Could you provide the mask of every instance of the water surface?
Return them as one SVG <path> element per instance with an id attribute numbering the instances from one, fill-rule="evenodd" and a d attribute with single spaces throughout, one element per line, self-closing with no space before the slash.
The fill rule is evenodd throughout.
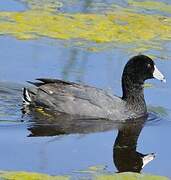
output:
<path id="1" fill-rule="evenodd" d="M 138 53 L 136 48 L 131 44 L 123 44 L 117 46 L 116 42 L 110 42 L 109 47 L 104 44 L 100 44 L 103 48 L 98 48 L 94 51 L 92 48 L 100 46 L 94 42 L 89 42 L 84 46 L 80 46 L 72 40 L 65 40 L 53 39 L 46 37 L 35 39 L 22 40 L 10 34 L 3 32 L 0 38 L 0 109 L 0 142 L 1 146 L 0 155 L 0 170 L 10 170 L 31 171 L 52 174 L 50 175 L 63 174 L 74 174 L 80 170 L 84 170 L 91 166 L 102 165 L 107 172 L 118 172 L 118 166 L 114 163 L 118 157 L 117 162 L 122 162 L 124 159 L 119 159 L 122 155 L 117 156 L 113 162 L 113 146 L 117 144 L 116 139 L 118 135 L 118 126 L 121 130 L 123 125 L 100 121 L 88 122 L 79 122 L 65 121 L 67 118 L 52 121 L 47 117 L 42 117 L 38 115 L 23 116 L 21 111 L 22 105 L 21 90 L 23 86 L 28 86 L 27 80 L 33 80 L 40 77 L 48 77 L 74 81 L 83 83 L 102 88 L 114 94 L 121 95 L 121 85 L 120 81 L 123 68 L 128 59 L 133 55 Z M 169 41 L 161 40 L 159 37 L 157 48 L 152 46 L 140 52 L 153 56 L 158 67 L 165 75 L 167 80 L 166 84 L 153 80 L 148 81 L 150 88 L 145 88 L 145 96 L 150 114 L 148 121 L 137 127 L 139 131 L 135 132 L 128 126 L 124 125 L 125 130 L 129 139 L 121 139 L 118 144 L 123 145 L 120 141 L 133 142 L 126 146 L 135 148 L 133 152 L 134 156 L 138 152 L 145 154 L 155 152 L 157 157 L 144 167 L 142 172 L 167 176 L 171 177 L 170 166 L 170 158 L 171 144 L 170 140 L 171 132 L 171 112 L 170 108 L 171 84 L 170 72 L 171 62 L 169 58 L 171 55 L 170 50 L 171 46 Z M 92 12 L 99 13 L 102 8 L 106 12 L 112 3 L 125 8 L 125 1 L 121 2 L 117 4 L 113 1 L 99 2 L 97 6 L 93 6 L 93 3 L 97 5 L 97 1 L 86 1 L 86 5 L 82 1 L 74 2 L 71 7 L 66 1 L 62 1 L 63 5 L 60 9 L 55 7 L 55 12 L 70 13 L 88 13 Z M 25 11 L 29 7 L 33 7 L 26 1 L 14 1 L 10 1 L 0 2 L 0 11 L 15 12 Z M 163 16 L 169 17 L 170 12 L 159 12 L 153 9 L 150 13 L 154 14 L 158 13 Z M 170 1 L 158 1 L 165 3 Z M 145 13 L 149 12 L 146 7 Z"/>

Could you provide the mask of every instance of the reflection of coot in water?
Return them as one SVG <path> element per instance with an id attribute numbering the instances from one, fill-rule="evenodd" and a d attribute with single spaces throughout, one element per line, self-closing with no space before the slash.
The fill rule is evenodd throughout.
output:
<path id="1" fill-rule="evenodd" d="M 128 124 L 123 124 L 119 129 L 119 131 L 116 139 L 114 144 L 113 153 L 113 157 L 114 163 L 119 172 L 140 172 L 145 165 L 156 157 L 154 153 L 146 154 L 142 154 L 136 151 L 137 143 L 138 138 L 143 127 L 145 120 L 142 118 Z"/>
<path id="2" fill-rule="evenodd" d="M 85 134 L 97 132 L 102 132 L 111 130 L 115 128 L 117 128 L 118 124 L 117 123 L 113 123 L 113 121 L 104 119 L 88 118 L 89 117 L 84 118 L 74 117 L 67 114 L 63 114 L 63 113 L 59 115 L 55 118 L 46 116 L 42 114 L 35 111 L 32 111 L 31 115 L 32 121 L 32 122 L 34 122 L 29 125 L 28 130 L 31 132 L 29 136 L 52 136 L 66 134 L 64 135 L 71 134 Z"/>
<path id="3" fill-rule="evenodd" d="M 119 122 L 117 123 L 109 120 L 103 119 L 77 119 L 79 118 L 73 120 L 74 117 L 63 114 L 59 115 L 57 119 L 49 118 L 42 115 L 42 117 L 40 113 L 32 112 L 32 119 L 33 123 L 29 125 L 28 129 L 30 132 L 29 136 L 33 137 L 40 136 L 56 136 L 60 135 L 79 134 L 85 134 L 97 132 L 101 132 L 108 131 L 114 129 L 118 129 L 118 134 L 114 144 L 113 153 L 113 157 L 114 163 L 119 172 L 131 171 L 132 172 L 140 172 L 143 167 L 150 161 L 154 159 L 155 155 L 153 153 L 144 155 L 136 151 L 137 142 L 138 138 L 146 120 L 146 118 L 143 118 L 129 121 L 129 120 L 123 123 Z"/>
<path id="4" fill-rule="evenodd" d="M 112 95 L 100 89 L 99 89 L 85 85 L 81 85 L 76 83 L 68 82 L 55 79 L 37 79 L 41 81 L 39 82 L 31 83 L 38 87 L 25 89 L 24 87 L 23 95 L 23 99 L 24 105 L 28 106 L 32 108 L 40 107 L 47 111 L 55 116 L 60 112 L 72 115 L 84 116 L 100 118 L 105 118 L 113 120 L 124 120 L 141 117 L 147 115 L 146 104 L 144 98 L 143 85 L 145 80 L 155 78 L 160 80 L 165 81 L 164 76 L 159 72 L 154 63 L 149 57 L 143 55 L 139 55 L 130 59 L 126 65 L 123 72 L 122 79 L 122 86 L 123 94 L 122 98 Z"/>

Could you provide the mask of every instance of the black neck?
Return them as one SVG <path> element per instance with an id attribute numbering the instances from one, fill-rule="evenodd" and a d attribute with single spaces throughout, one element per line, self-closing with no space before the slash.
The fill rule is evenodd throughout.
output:
<path id="1" fill-rule="evenodd" d="M 122 99 L 126 101 L 126 105 L 127 104 L 129 109 L 135 111 L 140 112 L 140 110 L 144 111 L 142 113 L 146 112 L 146 105 L 144 97 L 144 90 L 143 86 L 144 82 L 143 81 L 139 81 L 134 78 L 135 79 L 130 79 L 130 77 L 128 76 L 124 76 L 124 78 L 122 78 L 122 88 L 123 94 Z"/>

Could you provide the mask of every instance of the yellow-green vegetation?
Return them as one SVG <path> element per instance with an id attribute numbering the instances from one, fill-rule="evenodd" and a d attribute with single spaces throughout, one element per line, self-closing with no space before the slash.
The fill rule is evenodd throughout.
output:
<path id="1" fill-rule="evenodd" d="M 163 116 L 167 116 L 168 114 L 167 109 L 163 108 L 165 107 L 159 106 L 148 106 L 148 111 L 150 112 L 154 112 L 158 114 L 159 115 Z"/>
<path id="2" fill-rule="evenodd" d="M 128 0 L 128 4 L 133 7 L 138 8 L 142 8 L 150 10 L 155 10 L 164 12 L 169 13 L 171 13 L 171 5 L 168 4 L 163 2 L 153 1 L 147 1 L 149 0 L 142 1 Z"/>
<path id="3" fill-rule="evenodd" d="M 104 170 L 105 170 L 105 166 L 101 165 L 97 165 L 95 166 L 91 166 L 87 168 L 89 169 L 83 170 L 76 171 L 79 173 L 94 174 L 100 174 L 98 173 L 103 174 Z"/>
<path id="4" fill-rule="evenodd" d="M 68 180 L 69 178 L 70 177 L 62 176 L 51 176 L 44 174 L 35 173 L 21 172 L 1 172 L 0 175 L 0 179 L 5 180 Z"/>
<path id="5" fill-rule="evenodd" d="M 30 9 L 37 10 L 52 11 L 56 11 L 58 7 L 59 8 L 63 6 L 62 2 L 61 2 L 57 0 L 21 0 L 26 3 L 29 8 Z"/>
<path id="6" fill-rule="evenodd" d="M 80 176 L 85 178 L 82 179 L 86 179 L 86 177 L 89 177 L 89 179 L 96 180 L 169 180 L 169 178 L 162 176 L 151 175 L 147 174 L 143 174 L 130 172 L 118 173 L 110 174 L 105 172 L 105 166 L 99 165 L 95 166 L 90 166 L 87 170 L 79 171 L 77 172 L 79 173 L 83 173 L 86 175 L 84 176 Z M 87 175 L 89 176 L 86 176 Z"/>
<path id="7" fill-rule="evenodd" d="M 120 174 L 110 175 L 101 175 L 96 177 L 96 180 L 169 180 L 168 178 L 160 176 L 148 175 L 141 174 L 135 173 L 118 173 Z"/>
<path id="8" fill-rule="evenodd" d="M 0 34 L 9 34 L 14 36 L 19 39 L 31 39 L 38 38 L 44 36 L 52 38 L 63 39 L 82 39 L 99 43 L 102 43 L 116 41 L 120 43 L 136 42 L 141 42 L 154 39 L 167 39 L 171 38 L 171 18 L 163 18 L 160 16 L 145 15 L 127 12 L 119 12 L 111 14 L 102 15 L 98 14 L 61 14 L 63 13 L 53 14 L 48 11 L 29 10 L 25 12 L 0 12 Z"/>
<path id="9" fill-rule="evenodd" d="M 46 1 L 44 0 L 29 0 L 22 0 L 27 3 L 29 8 L 25 11 L 21 12 L 0 12 L 0 34 L 3 35 L 7 34 L 15 37 L 15 38 L 24 40 L 29 39 L 36 39 L 42 37 L 47 37 L 56 39 L 69 40 L 77 40 L 78 47 L 80 41 L 84 42 L 106 43 L 110 43 L 127 44 L 134 43 L 136 51 L 142 52 L 156 46 L 156 48 L 160 48 L 159 41 L 170 40 L 171 36 L 171 18 L 157 14 L 154 15 L 137 13 L 135 10 L 137 8 L 142 8 L 155 9 L 168 12 L 171 12 L 171 5 L 165 4 L 164 2 L 146 1 L 140 1 L 128 0 L 129 6 L 126 8 L 117 6 L 117 8 L 113 12 L 109 12 L 104 14 L 91 14 L 75 13 L 71 14 L 67 13 L 61 13 L 56 9 L 64 5 L 62 2 L 51 0 Z M 93 50 L 97 50 L 93 48 Z"/>
<path id="10" fill-rule="evenodd" d="M 149 83 L 144 83 L 144 88 L 150 88 L 154 87 L 153 84 Z"/>
<path id="11" fill-rule="evenodd" d="M 97 175 L 87 176 L 87 179 L 86 176 L 82 177 L 82 179 L 86 179 L 99 180 L 136 180 L 169 180 L 167 177 L 151 175 L 147 175 L 135 173 L 127 172 L 125 173 L 119 173 L 111 175 L 106 174 L 104 175 Z M 66 176 L 51 176 L 44 174 L 35 173 L 23 172 L 0 172 L 0 179 L 5 180 L 67 180 L 72 179 L 72 177 Z M 79 179 L 79 177 L 75 177 L 75 179 Z"/>

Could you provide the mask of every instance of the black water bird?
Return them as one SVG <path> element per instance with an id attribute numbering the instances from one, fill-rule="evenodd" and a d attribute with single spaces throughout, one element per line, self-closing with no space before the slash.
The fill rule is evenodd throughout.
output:
<path id="1" fill-rule="evenodd" d="M 30 82 L 37 87 L 25 88 L 23 90 L 23 101 L 24 107 L 29 107 L 30 109 L 40 107 L 45 112 L 51 114 L 55 117 L 62 113 L 67 114 L 74 116 L 87 117 L 103 118 L 110 119 L 116 121 L 139 118 L 147 115 L 147 110 L 145 101 L 144 96 L 144 80 L 155 78 L 162 81 L 166 81 L 164 77 L 158 69 L 152 59 L 144 55 L 137 55 L 130 59 L 125 66 L 122 76 L 122 89 L 123 93 L 122 97 L 120 97 L 110 94 L 104 90 L 93 87 L 86 85 L 79 84 L 72 82 L 64 81 L 56 79 L 42 79 L 44 78 L 36 79 L 40 82 Z"/>

